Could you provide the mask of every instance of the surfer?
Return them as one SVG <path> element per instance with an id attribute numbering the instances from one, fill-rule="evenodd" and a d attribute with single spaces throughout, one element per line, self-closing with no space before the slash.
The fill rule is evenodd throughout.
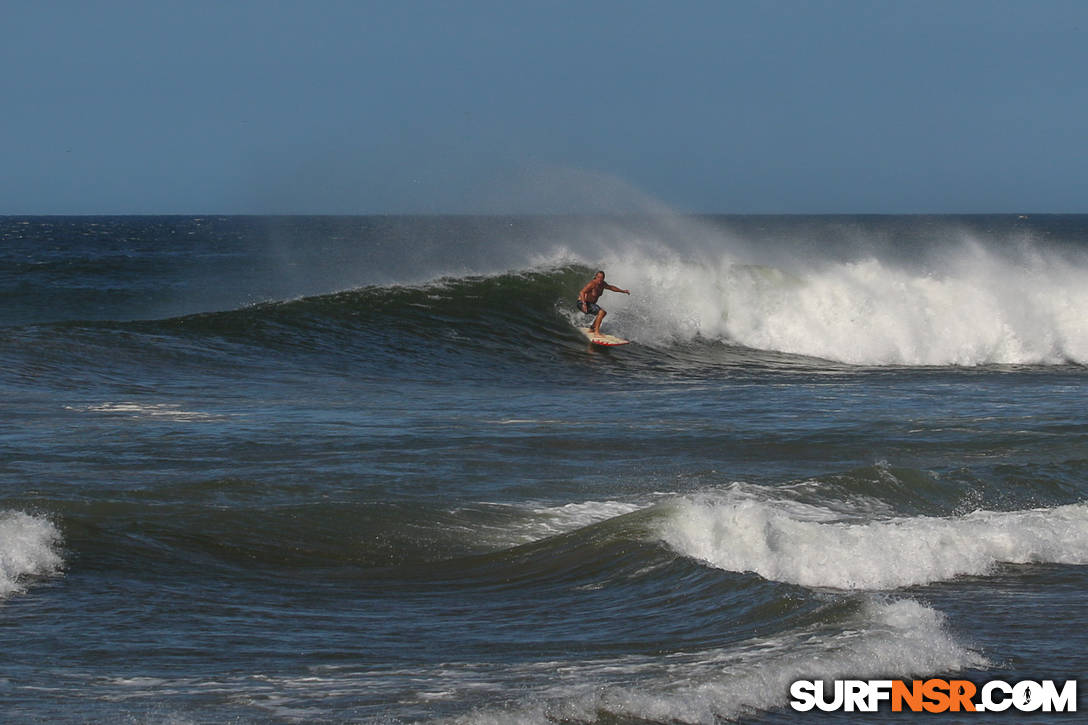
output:
<path id="1" fill-rule="evenodd" d="M 605 283 L 605 271 L 597 271 L 594 277 L 581 291 L 578 298 L 578 309 L 586 315 L 596 315 L 593 323 L 590 328 L 593 333 L 599 334 L 602 321 L 607 313 L 596 304 L 601 295 L 605 289 L 630 295 L 630 291 Z"/>

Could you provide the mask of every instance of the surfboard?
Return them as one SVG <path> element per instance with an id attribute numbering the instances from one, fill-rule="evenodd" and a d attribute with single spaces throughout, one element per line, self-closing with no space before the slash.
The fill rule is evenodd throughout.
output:
<path id="1" fill-rule="evenodd" d="M 598 333 L 594 333 L 588 328 L 578 328 L 581 333 L 593 344 L 604 346 L 619 346 L 629 344 L 631 341 L 608 334 Z"/>

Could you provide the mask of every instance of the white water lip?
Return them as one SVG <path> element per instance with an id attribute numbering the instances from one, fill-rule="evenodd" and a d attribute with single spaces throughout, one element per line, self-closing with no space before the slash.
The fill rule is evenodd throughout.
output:
<path id="1" fill-rule="evenodd" d="M 199 411 L 187 410 L 176 404 L 160 403 L 142 403 L 131 401 L 122 401 L 118 402 L 108 402 L 78 407 L 65 405 L 66 409 L 87 412 L 121 415 L 137 418 L 159 419 L 182 422 L 191 421 L 209 421 L 224 420 L 227 416 Z"/>
<path id="2" fill-rule="evenodd" d="M 49 575 L 58 572 L 64 560 L 58 552 L 61 541 L 61 533 L 48 519 L 19 511 L 10 510 L 0 512 L 0 600 L 24 591 L 28 577 Z"/>
<path id="3" fill-rule="evenodd" d="M 558 505 L 541 505 L 524 510 L 516 522 L 490 527 L 475 527 L 472 533 L 475 538 L 483 537 L 499 548 L 526 544 L 581 529 L 603 521 L 625 515 L 644 508 L 644 503 L 609 500 L 605 501 L 588 501 Z M 492 506 L 515 510 L 519 508 L 506 504 L 488 504 Z"/>
<path id="4" fill-rule="evenodd" d="M 819 520 L 817 516 L 803 516 L 772 501 L 722 499 L 718 497 L 694 497 L 679 501 L 660 524 L 659 535 L 663 541 L 677 552 L 723 570 L 755 573 L 770 580 L 810 587 L 852 590 L 884 590 L 948 580 L 961 575 L 987 575 L 999 563 L 1041 563 L 1088 564 L 1088 504 L 1074 504 L 1052 508 L 1009 512 L 977 511 L 963 516 L 946 518 L 928 517 L 895 518 L 861 523 Z"/>
<path id="5" fill-rule="evenodd" d="M 631 299 L 618 294 L 608 299 L 611 323 L 619 333 L 648 344 L 703 337 L 755 348 L 861 365 L 926 365 L 1055 364 L 1088 361 L 1088 258 L 1064 255 L 1037 247 L 999 254 L 978 240 L 963 239 L 951 242 L 923 269 L 874 255 L 843 261 L 783 257 L 772 264 L 749 264 L 727 248 L 709 248 L 680 257 L 665 246 L 655 251 L 619 249 L 605 262 L 611 278 L 632 290 Z"/>

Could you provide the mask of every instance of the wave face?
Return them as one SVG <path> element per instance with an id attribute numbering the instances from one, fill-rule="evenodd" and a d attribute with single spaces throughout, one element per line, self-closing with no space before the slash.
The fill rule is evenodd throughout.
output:
<path id="1" fill-rule="evenodd" d="M 1005 218 L 651 218 L 625 219 L 544 218 L 425 220 L 359 220 L 323 231 L 339 241 L 314 248 L 301 232 L 293 248 L 281 239 L 292 227 L 285 221 L 259 230 L 227 220 L 211 230 L 189 221 L 234 251 L 202 247 L 189 257 L 155 251 L 161 267 L 120 251 L 85 253 L 77 264 L 18 258 L 18 281 L 0 285 L 8 302 L 0 310 L 8 324 L 66 323 L 71 334 L 87 335 L 72 322 L 159 319 L 159 325 L 107 325 L 105 349 L 129 333 L 186 337 L 205 335 L 200 346 L 257 345 L 357 357 L 365 351 L 373 363 L 439 346 L 443 356 L 499 365 L 499 357 L 551 365 L 558 346 L 579 340 L 572 328 L 588 321 L 572 307 L 579 289 L 598 267 L 607 270 L 608 280 L 632 290 L 631 297 L 605 292 L 606 328 L 652 351 L 659 364 L 722 364 L 818 360 L 858 366 L 959 366 L 1088 364 L 1088 223 L 1079 217 L 1044 217 L 1040 221 Z M 22 331 L 35 346 L 58 333 L 51 327 L 44 332 Z M 196 314 L 186 311 L 212 304 L 226 307 Z M 256 238 L 280 239 L 261 250 Z M 271 294 L 279 298 L 252 305 L 254 298 Z"/>
<path id="2" fill-rule="evenodd" d="M 542 692 L 533 706 L 480 711 L 453 721 L 467 725 L 496 725 L 500 723 L 605 722 L 613 720 L 624 722 L 711 723 L 752 717 L 753 713 L 778 708 L 792 681 L 814 678 L 830 680 L 847 677 L 882 678 L 893 661 L 899 672 L 949 671 L 983 667 L 989 664 L 983 656 L 960 643 L 948 631 L 945 619 L 939 612 L 911 600 L 883 601 L 868 599 L 841 623 L 846 633 L 832 633 L 815 627 L 789 636 L 748 643 L 739 649 L 702 652 L 697 656 L 673 656 L 667 668 L 654 658 L 632 658 L 628 661 L 591 664 L 561 671 L 556 677 L 556 689 L 562 688 L 567 695 L 562 702 L 548 702 Z M 632 683 L 627 685 L 606 684 L 615 680 L 619 671 Z"/>

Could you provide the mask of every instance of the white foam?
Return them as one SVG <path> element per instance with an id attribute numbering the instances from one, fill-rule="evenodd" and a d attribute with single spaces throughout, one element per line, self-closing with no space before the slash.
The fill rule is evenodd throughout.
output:
<path id="1" fill-rule="evenodd" d="M 963 516 L 945 518 L 927 517 L 894 518 L 864 522 L 831 520 L 836 514 L 820 507 L 735 496 L 727 492 L 679 500 L 658 525 L 660 538 L 677 552 L 724 570 L 756 573 L 767 579 L 818 588 L 883 590 L 946 580 L 962 575 L 986 575 L 1000 562 L 1088 564 L 1088 504 L 1076 504 L 1047 509 L 1008 512 L 976 511 Z"/>
<path id="2" fill-rule="evenodd" d="M 602 262 L 612 283 L 631 289 L 632 296 L 608 295 L 603 303 L 614 331 L 643 343 L 662 344 L 701 337 L 756 348 L 864 365 L 947 365 L 1088 363 L 1088 259 L 1024 248 L 999 254 L 970 239 L 953 243 L 924 263 L 908 264 L 870 255 L 847 261 L 782 255 L 768 264 L 752 264 L 728 248 L 733 245 L 723 239 L 716 245 L 678 255 L 667 246 L 633 241 L 608 253 Z"/>
<path id="3" fill-rule="evenodd" d="M 534 523 L 539 532 L 547 536 L 576 530 L 609 519 L 628 514 L 641 509 L 645 504 L 620 501 L 589 501 L 578 503 L 571 503 L 559 506 L 542 507 L 535 512 L 539 519 Z"/>
<path id="4" fill-rule="evenodd" d="M 618 501 L 586 501 L 557 506 L 541 505 L 527 511 L 520 511 L 516 521 L 498 526 L 482 527 L 475 523 L 472 533 L 475 538 L 486 540 L 490 545 L 498 548 L 526 544 L 574 531 L 613 518 L 640 510 L 646 504 Z M 515 509 L 509 505 L 491 504 L 492 506 Z"/>
<path id="5" fill-rule="evenodd" d="M 313 719 L 334 712 L 363 712 L 380 708 L 388 720 L 434 721 L 436 707 L 455 714 L 444 721 L 466 725 L 525 723 L 545 725 L 559 721 L 597 722 L 603 712 L 623 718 L 664 722 L 713 723 L 744 716 L 753 711 L 787 708 L 789 683 L 799 679 L 906 677 L 989 667 L 990 663 L 968 644 L 960 641 L 949 631 L 943 613 L 913 600 L 867 595 L 856 612 L 836 621 L 708 650 L 655 655 L 633 655 L 587 660 L 510 662 L 450 662 L 407 668 L 361 668 L 356 665 L 324 666 L 298 676 L 235 673 L 212 679 L 194 678 L 166 679 L 143 677 L 103 679 L 65 684 L 60 690 L 115 702 L 164 701 L 177 697 L 214 696 L 287 719 Z"/>
<path id="6" fill-rule="evenodd" d="M 21 511 L 0 511 L 0 599 L 23 591 L 28 577 L 48 575 L 56 573 L 62 565 L 62 558 L 58 551 L 62 539 L 59 531 L 47 518 L 32 516 Z"/>
<path id="7" fill-rule="evenodd" d="M 814 628 L 769 639 L 754 640 L 737 647 L 689 654 L 680 653 L 664 657 L 632 657 L 574 664 L 542 663 L 535 667 L 549 684 L 527 697 L 523 703 L 503 710 L 484 708 L 452 720 L 463 725 L 488 725 L 492 723 L 546 723 L 558 720 L 596 721 L 601 712 L 648 721 L 695 723 L 715 723 L 752 712 L 786 707 L 789 684 L 798 679 L 901 677 L 986 667 L 991 663 L 947 632 L 944 615 L 913 600 L 884 601 L 870 598 L 854 620 L 832 631 Z"/>
<path id="8" fill-rule="evenodd" d="M 159 403 L 157 404 L 124 401 L 120 402 L 109 402 L 78 407 L 72 406 L 64 406 L 70 410 L 120 415 L 138 418 L 147 418 L 160 419 L 183 422 L 194 421 L 206 421 L 223 420 L 226 416 L 199 411 L 187 410 L 176 404 Z"/>

